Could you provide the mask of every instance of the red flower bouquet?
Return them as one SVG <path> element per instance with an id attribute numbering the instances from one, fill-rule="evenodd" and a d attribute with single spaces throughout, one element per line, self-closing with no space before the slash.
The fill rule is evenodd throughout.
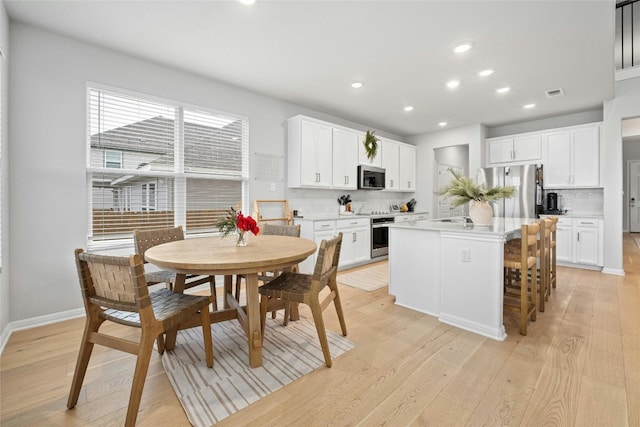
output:
<path id="1" fill-rule="evenodd" d="M 247 232 L 250 232 L 257 236 L 260 230 L 255 220 L 250 216 L 244 216 L 241 211 L 237 211 L 232 207 L 225 218 L 217 223 L 217 226 L 224 236 L 225 236 L 234 231 L 236 232 L 236 246 L 245 246 L 248 244 L 247 237 Z"/>

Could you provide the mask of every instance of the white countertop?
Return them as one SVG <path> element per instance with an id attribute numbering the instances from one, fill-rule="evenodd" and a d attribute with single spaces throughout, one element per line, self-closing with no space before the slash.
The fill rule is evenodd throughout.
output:
<path id="1" fill-rule="evenodd" d="M 336 213 L 334 214 L 330 213 L 306 214 L 301 217 L 294 217 L 293 220 L 310 220 L 315 221 L 338 220 L 342 219 L 363 218 L 371 218 L 372 216 L 379 217 L 391 217 L 409 215 L 428 214 L 428 212 L 392 212 L 387 214 L 378 214 L 374 215 L 364 214 L 354 214 L 348 215 Z"/>
<path id="2" fill-rule="evenodd" d="M 453 222 L 443 222 L 442 219 L 438 219 L 389 224 L 389 228 L 398 228 L 428 231 L 451 232 L 472 235 L 481 235 L 504 236 L 520 231 L 522 225 L 536 221 L 536 219 L 528 218 L 493 218 L 492 224 L 488 226 L 479 226 L 468 224 L 466 229 L 461 217 L 450 218 Z"/>
<path id="3" fill-rule="evenodd" d="M 573 218 L 590 218 L 603 219 L 605 215 L 601 212 L 580 212 L 570 211 L 570 212 L 560 215 L 554 215 L 563 218 L 561 217 Z M 542 214 L 541 216 L 547 217 L 550 216 L 555 216 L 551 214 Z"/>

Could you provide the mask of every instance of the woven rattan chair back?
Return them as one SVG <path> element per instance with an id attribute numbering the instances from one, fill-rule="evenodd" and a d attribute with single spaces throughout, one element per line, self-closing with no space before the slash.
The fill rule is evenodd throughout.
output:
<path id="1" fill-rule="evenodd" d="M 328 284 L 331 279 L 335 283 L 342 241 L 342 232 L 339 235 L 329 240 L 324 240 L 322 241 L 319 249 L 313 276 L 311 292 L 317 294 Z"/>
<path id="2" fill-rule="evenodd" d="M 67 405 L 69 409 L 74 408 L 77 403 L 94 344 L 98 344 L 137 355 L 136 367 L 134 372 L 125 425 L 134 426 L 136 420 L 154 342 L 157 338 L 160 353 L 164 351 L 162 335 L 166 331 L 176 329 L 183 323 L 198 315 L 202 327 L 207 366 L 213 367 L 213 350 L 212 346 L 208 297 L 176 293 L 164 288 L 150 293 L 144 275 L 144 267 L 141 255 L 137 254 L 125 257 L 106 256 L 86 253 L 81 249 L 76 249 L 75 258 L 86 315 L 85 327 Z M 99 331 L 100 326 L 107 320 L 124 325 L 136 327 L 142 330 L 139 343 Z"/>
<path id="3" fill-rule="evenodd" d="M 163 229 L 143 230 L 134 230 L 134 241 L 136 253 L 141 255 L 144 258 L 145 251 L 157 245 L 173 241 L 184 240 L 184 233 L 181 225 L 177 227 Z"/>
<path id="4" fill-rule="evenodd" d="M 262 229 L 262 233 L 265 235 L 278 235 L 296 237 L 300 237 L 300 224 L 294 225 L 267 224 L 265 224 Z"/>

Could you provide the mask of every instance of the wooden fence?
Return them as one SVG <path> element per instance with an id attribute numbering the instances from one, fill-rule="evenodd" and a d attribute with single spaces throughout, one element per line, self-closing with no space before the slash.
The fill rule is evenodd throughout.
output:
<path id="1" fill-rule="evenodd" d="M 174 211 L 121 212 L 120 211 L 93 209 L 93 235 L 98 236 L 108 234 L 119 234 L 131 232 L 136 229 L 145 229 L 166 228 L 174 226 Z M 226 217 L 227 213 L 227 209 L 212 210 L 191 210 L 186 212 L 186 228 L 191 231 L 200 230 L 215 230 L 215 224 L 220 220 Z"/>

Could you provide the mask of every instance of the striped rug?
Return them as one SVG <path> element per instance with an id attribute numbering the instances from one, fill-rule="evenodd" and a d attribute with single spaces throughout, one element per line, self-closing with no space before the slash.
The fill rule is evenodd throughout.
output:
<path id="1" fill-rule="evenodd" d="M 337 279 L 338 283 L 368 291 L 373 291 L 389 285 L 389 270 L 388 262 L 382 262 L 367 268 L 348 273 L 338 275 Z"/>
<path id="2" fill-rule="evenodd" d="M 319 367 L 326 368 L 314 323 L 305 319 L 289 323 L 287 327 L 282 327 L 282 311 L 278 311 L 278 319 L 272 319 L 268 315 L 263 348 L 263 367 L 251 369 L 248 363 L 247 339 L 237 320 L 212 324 L 214 347 L 214 368 L 206 368 L 200 327 L 179 331 L 175 349 L 164 353 L 162 360 L 165 371 L 192 425 L 208 427 L 257 401 Z M 354 347 L 353 343 L 340 335 L 327 330 L 331 355 L 334 359 Z"/>

